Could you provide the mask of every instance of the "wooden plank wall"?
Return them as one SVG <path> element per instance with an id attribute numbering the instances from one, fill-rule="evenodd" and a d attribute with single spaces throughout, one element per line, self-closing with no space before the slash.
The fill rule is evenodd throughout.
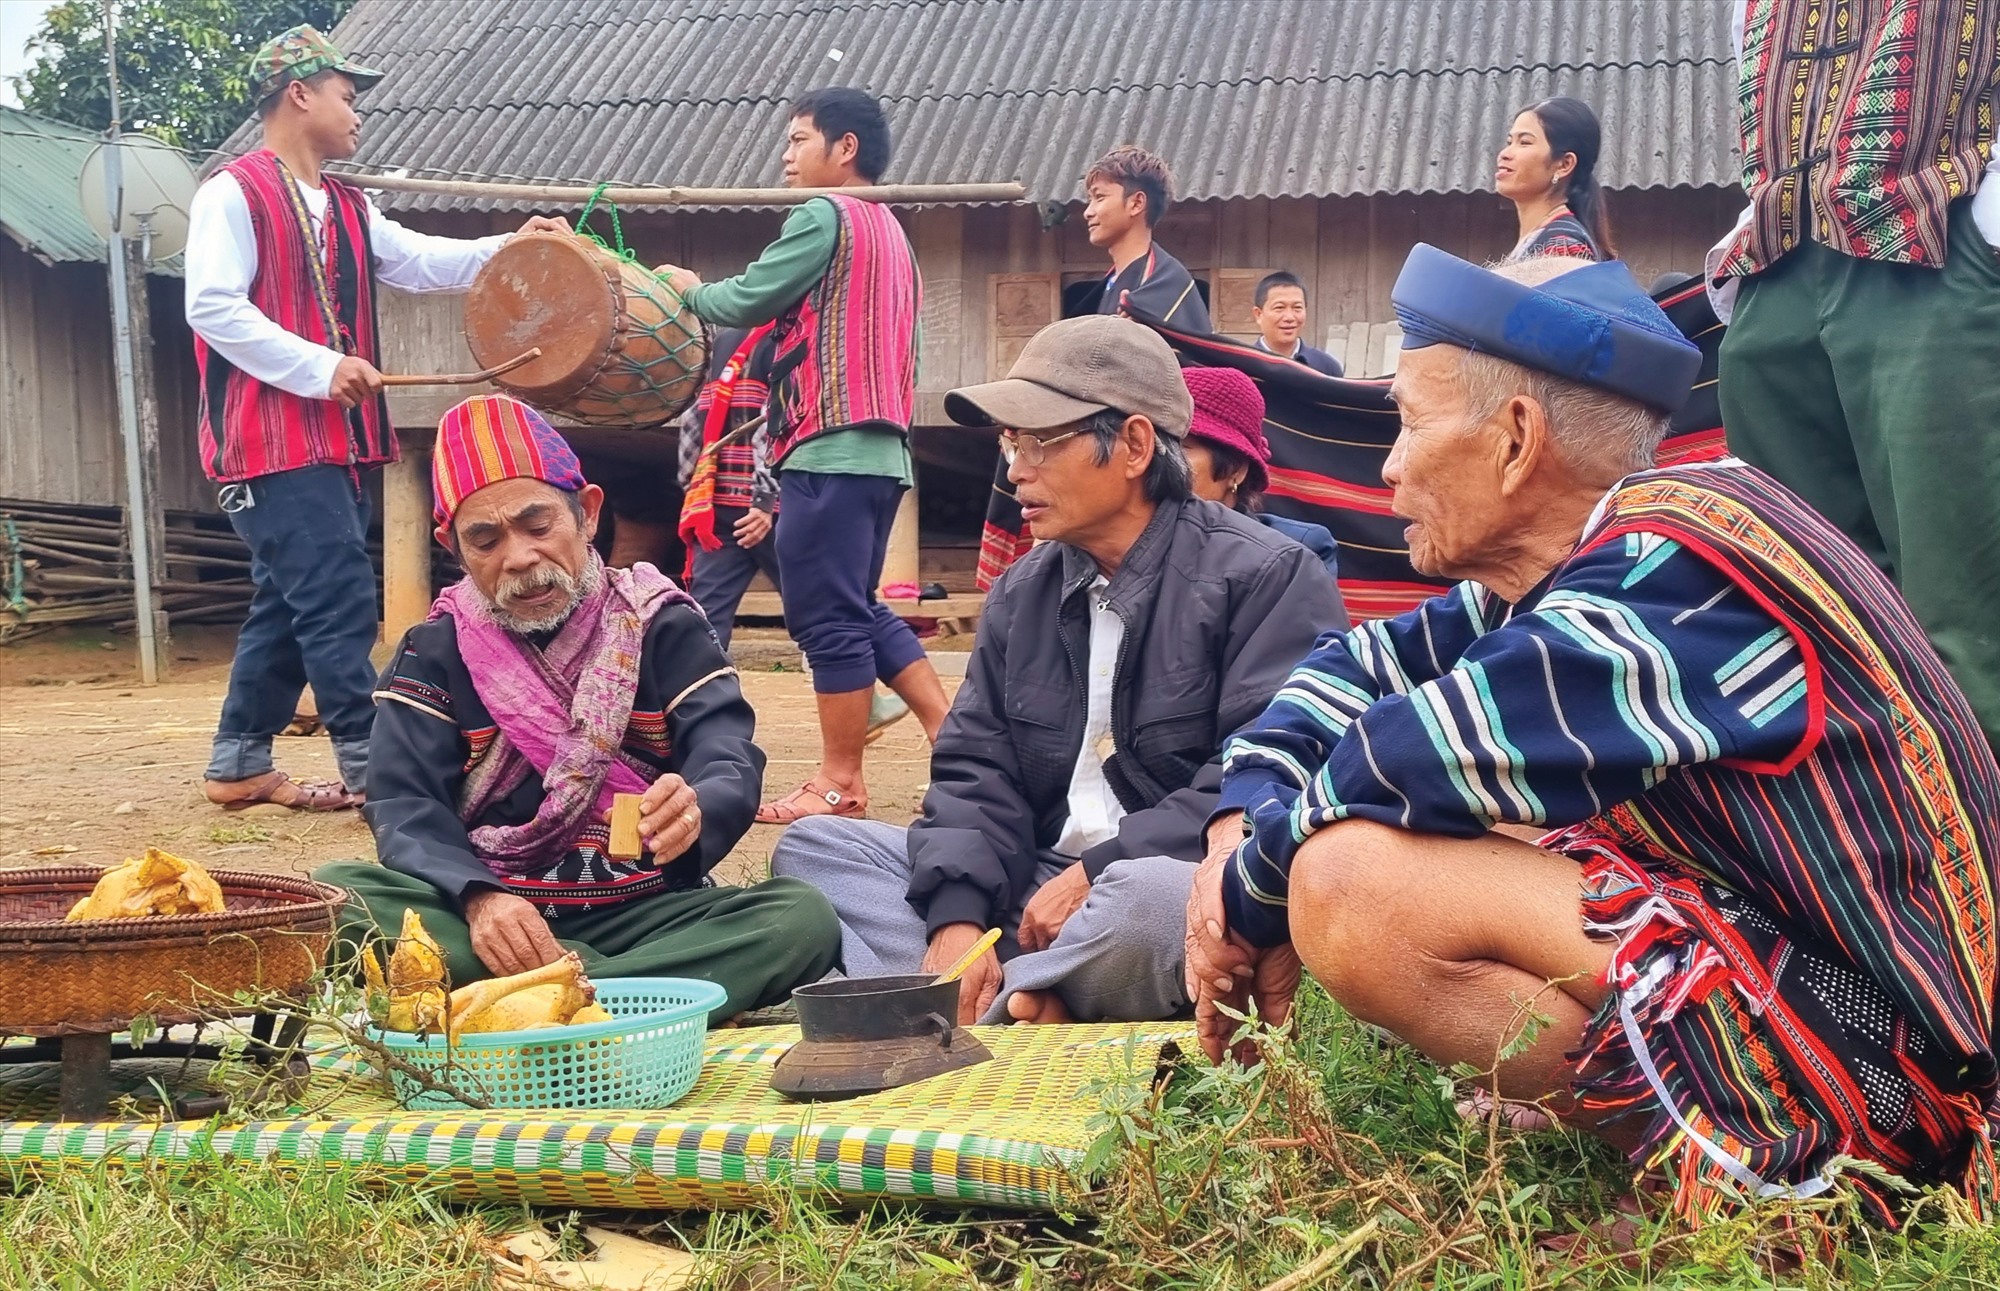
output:
<path id="1" fill-rule="evenodd" d="M 1300 273 L 1312 288 L 1310 325 L 1317 339 L 1346 336 L 1351 324 L 1385 324 L 1393 319 L 1388 292 L 1410 246 L 1422 239 L 1474 260 L 1494 259 L 1510 249 L 1517 235 L 1511 207 L 1489 193 L 1364 198 L 1270 199 L 1182 204 L 1169 211 L 1158 238 L 1199 276 L 1211 279 L 1219 330 L 1248 340 L 1253 334 L 1246 289 L 1262 271 L 1282 267 Z M 1101 277 L 1106 267 L 1102 253 L 1088 244 L 1078 204 L 1062 223 L 1047 229 L 1035 207 L 940 207 L 898 212 L 918 253 L 925 289 L 918 423 L 941 425 L 943 391 L 994 377 L 992 275 L 1048 274 L 1064 286 Z M 1669 268 L 1698 273 L 1705 250 L 1732 224 L 1743 197 L 1732 188 L 1626 191 L 1610 196 L 1614 238 L 1642 284 Z M 624 236 L 646 264 L 673 260 L 713 279 L 739 271 L 778 233 L 782 213 L 757 211 L 624 215 Z M 385 358 L 408 370 L 448 370 L 467 358 L 456 335 L 462 307 L 459 297 L 414 298 L 384 293 Z M 411 223 L 436 232 L 468 237 L 513 226 L 516 216 L 412 217 Z"/>
<path id="2" fill-rule="evenodd" d="M 1511 209 L 1489 194 L 1186 203 L 1168 212 L 1159 240 L 1213 285 L 1220 329 L 1247 339 L 1251 333 L 1241 289 L 1259 270 L 1290 267 L 1312 285 L 1313 335 L 1344 344 L 1350 325 L 1389 322 L 1388 292 L 1409 245 L 1421 239 L 1477 260 L 1504 254 L 1515 238 Z M 115 505 L 123 494 L 105 273 L 98 265 L 44 266 L 7 239 L 0 239 L 0 497 Z M 1105 261 L 1086 239 L 1078 205 L 1050 229 L 1034 207 L 930 208 L 900 213 L 925 273 L 924 342 L 918 421 L 940 426 L 943 391 L 996 375 L 990 279 L 995 274 L 1049 274 L 1063 286 L 1101 276 Z M 1731 224 L 1743 198 L 1734 188 L 1626 191 L 1610 196 L 1615 239 L 1642 283 L 1669 268 L 1698 272 L 1703 252 Z M 151 281 L 157 380 L 162 422 L 162 500 L 169 509 L 213 510 L 213 493 L 199 471 L 194 424 L 196 389 L 191 337 L 182 319 L 180 282 L 156 277 Z M 782 212 L 754 211 L 626 215 L 626 240 L 645 263 L 682 262 L 711 280 L 737 271 L 778 233 Z M 470 361 L 462 339 L 463 297 L 383 293 L 384 370 L 461 371 Z M 439 233 L 471 237 L 518 226 L 515 215 L 413 216 L 408 223 Z M 425 428 L 464 391 L 436 390 L 397 397 L 397 424 Z"/>
<path id="3" fill-rule="evenodd" d="M 0 497 L 74 504 L 122 505 L 124 485 L 106 270 L 100 264 L 42 264 L 8 238 L 0 238 Z M 180 281 L 155 277 L 150 279 L 157 394 L 160 404 L 162 454 L 161 501 L 169 510 L 214 510 L 213 497 L 200 472 L 194 430 L 196 387 L 191 337 L 183 319 Z"/>

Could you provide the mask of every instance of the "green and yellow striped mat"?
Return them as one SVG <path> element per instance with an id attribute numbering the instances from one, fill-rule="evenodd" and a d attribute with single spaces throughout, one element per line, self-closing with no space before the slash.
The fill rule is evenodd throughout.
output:
<path id="1" fill-rule="evenodd" d="M 361 1081 L 337 1063 L 317 1074 L 291 1120 L 53 1123 L 56 1068 L 51 1064 L 0 1068 L 0 1117 L 0 1161 L 35 1172 L 100 1160 L 235 1158 L 300 1167 L 337 1163 L 363 1164 L 393 1178 L 443 1182 L 462 1197 L 613 1208 L 716 1208 L 744 1206 L 774 1188 L 825 1189 L 855 1199 L 888 1196 L 1038 1210 L 1056 1210 L 1072 1167 L 1091 1141 L 1092 1082 L 1152 1073 L 1169 1043 L 1191 1048 L 1192 1030 L 1172 1023 L 979 1028 L 992 1061 L 878 1095 L 820 1104 L 792 1104 L 767 1088 L 772 1068 L 797 1037 L 796 1026 L 722 1030 L 708 1035 L 703 1073 L 691 1093 L 673 1107 L 656 1110 L 402 1112 L 374 1080 Z M 141 1064 L 121 1065 L 119 1079 L 139 1084 Z"/>

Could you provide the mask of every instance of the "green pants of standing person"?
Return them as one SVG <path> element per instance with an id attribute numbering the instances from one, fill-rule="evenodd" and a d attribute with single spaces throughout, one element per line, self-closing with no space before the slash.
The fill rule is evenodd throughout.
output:
<path id="1" fill-rule="evenodd" d="M 1721 347 L 1719 397 L 1729 447 L 1736 455 L 1779 479 L 1843 531 L 1895 581 L 1975 710 L 1990 743 L 2000 750 L 2000 252 L 1986 243 L 1963 200 L 1950 211 L 1948 256 L 1942 269 L 1862 261 L 1808 241 L 1744 283 Z"/>
<path id="2" fill-rule="evenodd" d="M 577 953 L 593 979 L 649 976 L 694 978 L 713 982 L 729 993 L 726 1002 L 710 1014 L 715 1023 L 746 1010 L 784 1002 L 793 988 L 819 979 L 839 963 L 840 923 L 825 897 L 802 880 L 776 878 L 748 887 L 721 886 L 658 893 L 558 917 L 550 925 L 560 945 Z M 366 862 L 336 862 L 317 869 L 312 878 L 347 890 L 354 896 L 339 917 L 340 939 L 359 945 L 372 933 L 395 937 L 406 909 L 414 909 L 442 950 L 454 987 L 494 975 L 474 952 L 469 926 L 458 906 L 427 881 Z"/>

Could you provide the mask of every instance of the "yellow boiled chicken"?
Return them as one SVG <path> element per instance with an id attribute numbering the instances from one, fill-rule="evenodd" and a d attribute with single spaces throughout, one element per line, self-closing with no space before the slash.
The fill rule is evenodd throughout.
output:
<path id="1" fill-rule="evenodd" d="M 463 1035 L 570 1025 L 611 1019 L 609 1013 L 595 1004 L 595 989 L 588 980 L 579 957 L 570 952 L 551 964 L 510 976 L 473 983 L 451 993 L 447 1036 L 454 1041 Z"/>
<path id="2" fill-rule="evenodd" d="M 371 999 L 371 1010 L 389 1030 L 418 1033 L 442 1032 L 453 1042 L 463 1035 L 611 1021 L 613 1015 L 595 1003 L 595 987 L 587 980 L 580 959 L 571 952 L 551 964 L 519 974 L 476 982 L 447 993 L 448 978 L 442 951 L 425 929 L 417 912 L 408 908 L 385 977 L 372 951 L 363 955 L 362 965 Z"/>
<path id="3" fill-rule="evenodd" d="M 447 973 L 442 950 L 428 933 L 415 909 L 406 908 L 397 944 L 389 959 L 387 979 L 382 992 L 387 998 L 386 1027 L 391 1030 L 407 1032 L 430 1032 L 442 1029 L 448 1015 Z M 374 957 L 372 949 L 364 954 L 364 969 L 373 968 Z M 376 986 L 376 974 L 370 973 L 370 986 Z"/>
<path id="4" fill-rule="evenodd" d="M 90 894 L 76 902 L 65 916 L 67 920 L 129 918 L 222 912 L 225 907 L 223 893 L 216 881 L 198 864 L 149 848 L 142 857 L 132 858 L 104 872 Z"/>

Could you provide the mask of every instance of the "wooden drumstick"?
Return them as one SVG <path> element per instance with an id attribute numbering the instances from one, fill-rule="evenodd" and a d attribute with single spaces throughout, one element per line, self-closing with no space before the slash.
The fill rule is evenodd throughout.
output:
<path id="1" fill-rule="evenodd" d="M 540 347 L 532 347 L 527 351 L 506 362 L 473 373 L 453 374 L 419 374 L 383 375 L 382 379 L 384 386 L 417 386 L 470 384 L 488 380 L 538 359 L 542 353 Z"/>
<path id="2" fill-rule="evenodd" d="M 739 441 L 755 432 L 766 423 L 768 414 L 760 414 L 751 420 L 720 436 L 714 444 L 704 449 L 696 459 L 698 463 L 718 453 L 722 448 Z"/>

